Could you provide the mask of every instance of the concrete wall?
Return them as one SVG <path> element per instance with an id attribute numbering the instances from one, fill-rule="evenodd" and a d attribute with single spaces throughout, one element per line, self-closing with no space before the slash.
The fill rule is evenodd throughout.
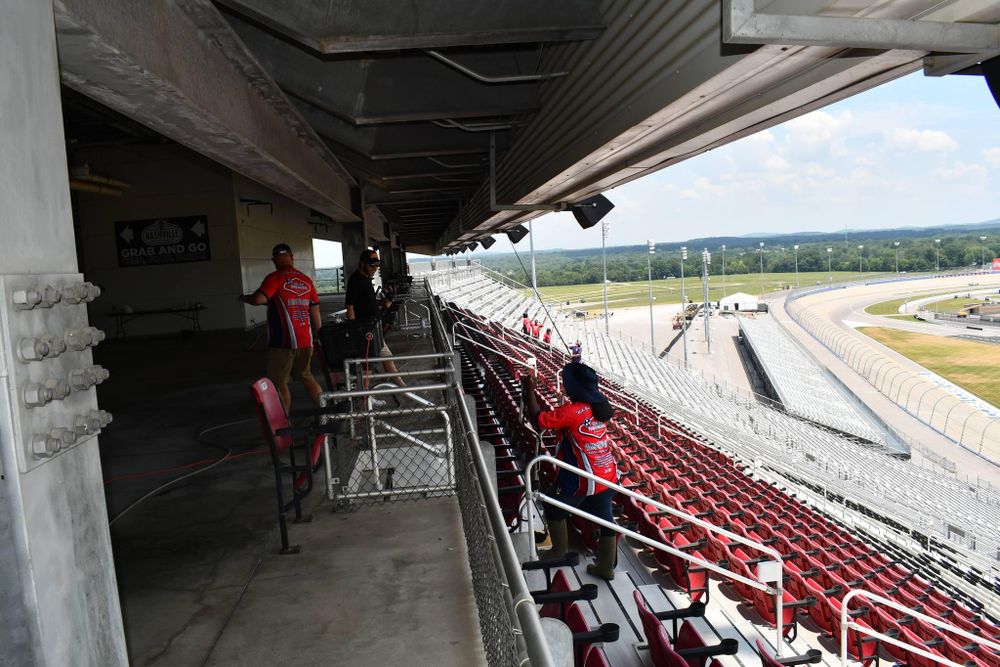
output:
<path id="1" fill-rule="evenodd" d="M 275 269 L 270 257 L 273 246 L 279 243 L 287 243 L 293 250 L 296 268 L 310 276 L 315 276 L 312 240 L 312 227 L 308 224 L 309 208 L 280 195 L 238 174 L 234 174 L 233 205 L 237 221 L 241 284 L 242 293 L 250 293 L 257 289 L 264 277 Z M 243 310 L 242 326 L 253 326 L 266 321 L 266 308 L 259 306 L 240 306 Z M 235 299 L 236 291 L 229 297 Z"/>
<path id="2" fill-rule="evenodd" d="M 177 145 L 150 146 L 144 145 L 73 151 L 75 164 L 87 163 L 95 173 L 126 181 L 132 185 L 121 197 L 75 192 L 75 209 L 81 245 L 81 268 L 87 278 L 102 287 L 104 295 L 90 310 L 91 321 L 111 335 L 115 324 L 108 314 L 114 308 L 130 307 L 134 310 L 160 309 L 200 302 L 207 308 L 200 315 L 202 329 L 238 328 L 242 323 L 241 306 L 235 300 L 241 288 L 232 174 L 230 170 Z M 211 260 L 205 261 L 119 268 L 114 222 L 192 215 L 207 215 Z M 127 325 L 128 336 L 172 333 L 191 328 L 191 323 L 177 316 L 157 315 L 137 319 Z"/>

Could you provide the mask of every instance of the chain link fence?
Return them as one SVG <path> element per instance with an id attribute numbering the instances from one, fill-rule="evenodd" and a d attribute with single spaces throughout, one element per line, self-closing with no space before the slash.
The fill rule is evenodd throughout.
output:
<path id="1" fill-rule="evenodd" d="M 520 664 L 510 595 L 505 574 L 499 565 L 500 559 L 497 549 L 496 537 L 492 532 L 486 508 L 486 501 L 475 470 L 471 449 L 475 445 L 462 435 L 455 445 L 455 466 L 457 498 L 460 506 L 483 644 L 490 667 L 514 667 Z"/>

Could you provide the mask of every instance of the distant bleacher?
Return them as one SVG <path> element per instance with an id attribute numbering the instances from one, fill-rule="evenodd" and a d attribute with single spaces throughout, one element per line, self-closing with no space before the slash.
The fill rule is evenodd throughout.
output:
<path id="1" fill-rule="evenodd" d="M 841 432 L 853 435 L 873 443 L 884 443 L 885 438 L 871 427 L 866 418 L 860 414 L 832 383 L 817 364 L 804 353 L 770 317 L 744 317 L 738 318 L 742 339 L 752 352 L 752 356 L 766 376 L 779 401 L 789 413 L 829 427 Z"/>

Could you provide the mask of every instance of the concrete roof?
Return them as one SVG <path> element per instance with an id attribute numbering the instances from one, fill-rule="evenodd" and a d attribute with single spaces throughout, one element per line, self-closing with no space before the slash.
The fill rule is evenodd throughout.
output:
<path id="1" fill-rule="evenodd" d="M 934 74 L 981 71 L 978 64 L 1000 54 L 1000 3 L 971 0 L 756 0 L 694 0 L 687 2 L 568 0 L 467 0 L 460 9 L 442 0 L 305 0 L 291 4 L 256 0 L 152 0 L 138 4 L 116 0 L 55 0 L 63 81 L 74 89 L 337 220 L 359 220 L 369 212 L 386 221 L 409 251 L 450 251 L 541 214 L 536 211 L 494 209 L 489 198 L 490 136 L 496 139 L 496 201 L 502 204 L 569 204 L 924 67 Z"/>

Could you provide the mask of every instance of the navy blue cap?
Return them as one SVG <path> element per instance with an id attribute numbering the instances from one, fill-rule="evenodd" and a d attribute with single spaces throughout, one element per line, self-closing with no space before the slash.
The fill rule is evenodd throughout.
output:
<path id="1" fill-rule="evenodd" d="M 571 362 L 562 368 L 562 380 L 567 394 L 574 401 L 590 403 L 604 403 L 608 402 L 606 397 L 599 391 L 598 378 L 596 371 L 590 367 L 580 362 Z"/>

